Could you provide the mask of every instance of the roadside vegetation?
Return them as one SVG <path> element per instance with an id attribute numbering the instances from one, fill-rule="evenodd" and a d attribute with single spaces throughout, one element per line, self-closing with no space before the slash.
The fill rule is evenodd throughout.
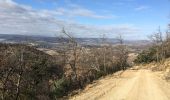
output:
<path id="1" fill-rule="evenodd" d="M 168 30 L 164 33 L 160 31 L 160 27 L 157 32 L 156 32 L 150 36 L 149 37 L 152 42 L 152 46 L 148 49 L 143 51 L 138 55 L 136 61 L 135 59 L 135 63 L 149 63 L 154 61 L 155 62 L 161 62 L 165 60 L 165 59 L 170 57 L 170 28 Z M 170 27 L 170 24 L 169 26 Z"/>
<path id="2" fill-rule="evenodd" d="M 61 38 L 64 42 L 61 42 L 62 46 L 56 48 L 57 55 L 52 56 L 38 50 L 34 47 L 21 44 L 0 44 L 0 96 L 2 100 L 55 100 L 69 94 L 73 91 L 78 89 L 82 89 L 88 84 L 101 77 L 115 72 L 121 70 L 126 70 L 129 66 L 127 61 L 128 57 L 128 51 L 127 47 L 123 42 L 122 36 L 117 37 L 118 42 L 116 46 L 113 47 L 112 45 L 108 43 L 106 37 L 101 38 L 102 44 L 97 47 L 81 47 L 76 41 L 73 37 L 71 37 L 63 28 L 63 33 L 67 37 Z"/>
<path id="3" fill-rule="evenodd" d="M 148 49 L 141 52 L 137 57 L 134 62 L 137 64 L 145 64 L 146 68 L 150 68 L 153 71 L 159 71 L 163 74 L 162 75 L 161 77 L 167 81 L 169 81 L 170 79 L 170 63 L 169 65 L 170 61 L 169 62 L 170 55 L 170 26 L 169 24 L 169 29 L 164 33 L 161 32 L 159 27 L 158 32 L 155 33 L 151 36 L 150 37 L 152 41 L 153 45 Z"/>

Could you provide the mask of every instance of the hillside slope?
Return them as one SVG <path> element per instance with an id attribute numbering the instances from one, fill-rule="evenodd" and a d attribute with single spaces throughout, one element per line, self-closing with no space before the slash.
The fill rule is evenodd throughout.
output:
<path id="1" fill-rule="evenodd" d="M 49 81 L 55 78 L 57 80 L 55 77 L 60 78 L 62 74 L 62 69 L 60 65 L 56 64 L 54 58 L 51 56 L 43 52 L 36 49 L 36 48 L 23 45 L 19 44 L 0 44 L 0 100 L 50 100 L 54 97 L 51 84 L 49 84 Z"/>

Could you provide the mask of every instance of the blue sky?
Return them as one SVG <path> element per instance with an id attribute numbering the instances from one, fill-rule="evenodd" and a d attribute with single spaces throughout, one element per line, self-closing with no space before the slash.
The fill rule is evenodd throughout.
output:
<path id="1" fill-rule="evenodd" d="M 61 35 L 60 32 L 63 26 L 66 30 L 66 31 L 76 37 L 99 37 L 103 34 L 106 34 L 106 37 L 113 38 L 117 36 L 115 35 L 121 34 L 127 39 L 146 39 L 151 34 L 156 31 L 159 26 L 161 27 L 162 31 L 164 31 L 167 29 L 167 25 L 170 21 L 170 0 L 0 0 L 0 23 L 3 23 L 0 34 L 17 34 L 38 35 L 53 36 L 57 35 Z"/>

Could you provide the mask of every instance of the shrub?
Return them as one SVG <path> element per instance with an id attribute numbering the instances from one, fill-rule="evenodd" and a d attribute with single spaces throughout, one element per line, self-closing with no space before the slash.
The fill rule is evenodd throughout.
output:
<path id="1" fill-rule="evenodd" d="M 148 63 L 154 61 L 156 61 L 156 49 L 153 47 L 148 50 L 144 51 L 138 55 L 134 62 L 137 63 Z"/>
<path id="2" fill-rule="evenodd" d="M 52 96 L 54 96 L 54 98 L 58 98 L 61 97 L 66 94 L 68 90 L 67 90 L 70 84 L 70 82 L 64 78 L 62 78 L 58 80 L 53 82 L 52 89 Z"/>

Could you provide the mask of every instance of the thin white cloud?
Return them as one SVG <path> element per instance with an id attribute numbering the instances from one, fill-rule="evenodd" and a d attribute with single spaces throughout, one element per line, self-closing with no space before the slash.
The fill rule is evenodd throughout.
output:
<path id="1" fill-rule="evenodd" d="M 119 16 L 111 15 L 99 15 L 94 12 L 94 11 L 80 7 L 80 6 L 71 5 L 69 8 L 58 8 L 56 11 L 56 13 L 58 13 L 65 16 L 74 17 L 79 17 L 77 16 L 82 17 L 92 18 L 99 19 L 109 19 L 116 18 Z"/>
<path id="2" fill-rule="evenodd" d="M 55 11 L 47 10 L 36 10 L 31 7 L 23 5 L 18 4 L 14 2 L 11 0 L 0 0 L 0 34 L 17 34 L 36 35 L 44 35 L 49 36 L 60 35 L 59 32 L 60 34 L 62 28 L 65 27 L 67 31 L 73 34 L 78 37 L 98 37 L 101 33 L 104 34 L 109 34 L 113 36 L 118 33 L 127 34 L 138 33 L 139 29 L 132 25 L 127 24 L 125 25 L 104 25 L 100 26 L 88 25 L 79 24 L 78 22 L 68 21 L 60 19 L 58 16 L 67 16 L 67 14 L 71 16 L 86 16 L 96 18 L 105 18 L 104 16 L 96 15 L 92 12 L 88 10 L 84 9 L 75 10 L 72 14 L 68 9 L 60 9 L 59 11 L 53 10 Z M 86 12 L 86 14 L 80 13 L 82 12 Z"/>
<path id="3" fill-rule="evenodd" d="M 141 11 L 149 9 L 149 7 L 147 6 L 140 6 L 134 9 L 137 11 Z"/>

